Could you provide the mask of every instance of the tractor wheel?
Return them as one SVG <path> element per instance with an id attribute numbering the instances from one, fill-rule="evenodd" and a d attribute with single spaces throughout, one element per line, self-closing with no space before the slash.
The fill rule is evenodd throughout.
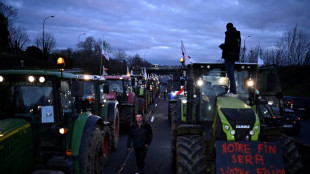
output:
<path id="1" fill-rule="evenodd" d="M 104 161 L 104 165 L 108 162 L 111 150 L 111 135 L 109 126 L 105 126 L 102 133 L 103 141 L 103 151 Z"/>
<path id="2" fill-rule="evenodd" d="M 264 138 L 265 141 L 272 142 L 276 141 L 280 143 L 282 148 L 282 152 L 284 165 L 285 171 L 286 174 L 302 174 L 303 172 L 303 166 L 301 162 L 301 157 L 296 146 L 294 141 L 290 137 L 283 135 L 279 135 L 281 136 L 269 136 Z"/>
<path id="3" fill-rule="evenodd" d="M 147 96 L 145 96 L 144 101 L 144 107 L 145 105 L 144 109 L 144 113 L 147 113 L 148 105 Z"/>
<path id="4" fill-rule="evenodd" d="M 81 173 L 94 174 L 98 174 L 102 173 L 104 161 L 103 144 L 103 138 L 99 128 L 95 128 L 93 131 L 88 148 L 86 159 L 86 163 L 85 170 L 87 171 L 81 171 Z"/>
<path id="5" fill-rule="evenodd" d="M 117 149 L 118 145 L 119 137 L 120 120 L 119 119 L 119 112 L 118 108 L 116 108 L 115 113 L 114 120 L 111 124 L 111 148 L 113 151 Z"/>
<path id="6" fill-rule="evenodd" d="M 176 163 L 176 146 L 177 130 L 177 112 L 176 103 L 175 106 L 171 112 L 171 154 L 172 160 L 171 158 L 172 164 L 174 167 Z"/>
<path id="7" fill-rule="evenodd" d="M 194 174 L 192 173 L 199 174 L 206 173 L 206 169 L 207 169 L 205 152 L 204 145 L 204 141 L 202 137 L 198 135 L 184 135 L 186 136 L 181 136 L 177 137 L 177 173 L 188 174 Z"/>
<path id="8" fill-rule="evenodd" d="M 284 136 L 280 136 L 279 138 L 278 136 L 278 141 L 281 143 L 283 156 L 284 165 L 286 172 L 286 174 L 302 174 L 303 172 L 303 167 L 301 161 L 301 157 L 296 146 L 294 141 L 290 138 Z"/>
<path id="9" fill-rule="evenodd" d="M 145 113 L 144 112 L 145 105 L 144 104 L 144 99 L 142 98 L 138 98 L 138 112 L 136 113 L 141 114 Z"/>
<path id="10" fill-rule="evenodd" d="M 130 126 L 133 121 L 133 117 L 135 113 L 134 111 L 134 107 L 130 106 L 123 106 L 121 107 L 120 116 L 120 127 L 121 131 L 126 132 L 128 132 Z"/>
<path id="11" fill-rule="evenodd" d="M 147 90 L 144 96 L 145 104 L 145 113 L 146 113 L 149 106 L 148 101 L 148 93 Z"/>
<path id="12" fill-rule="evenodd" d="M 174 109 L 175 111 L 176 105 L 176 104 L 174 101 L 173 103 L 169 102 L 168 107 L 168 117 L 169 125 L 171 125 L 171 114 L 172 116 Z"/>

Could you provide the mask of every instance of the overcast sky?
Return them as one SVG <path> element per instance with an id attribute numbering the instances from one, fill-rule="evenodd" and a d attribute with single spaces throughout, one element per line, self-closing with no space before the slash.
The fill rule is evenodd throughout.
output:
<path id="1" fill-rule="evenodd" d="M 43 31 L 43 20 L 49 16 L 56 16 L 45 21 L 45 32 L 53 34 L 56 39 L 56 47 L 60 49 L 71 48 L 75 49 L 80 35 L 80 41 L 84 41 L 86 37 L 92 36 L 96 39 L 102 39 L 109 43 L 114 50 L 122 49 L 129 55 L 139 54 L 143 58 L 154 64 L 179 64 L 179 60 L 182 56 L 181 51 L 181 41 L 182 39 L 187 52 L 196 62 L 216 61 L 221 59 L 221 51 L 218 47 L 224 40 L 225 25 L 230 21 L 241 32 L 242 46 L 247 35 L 252 37 L 246 39 L 246 47 L 253 48 L 260 45 L 262 49 L 271 49 L 284 33 L 296 25 L 306 33 L 310 33 L 310 0 L 172 0 L 60 0 L 6 0 L 12 5 L 18 9 L 18 18 L 16 24 L 25 28 L 31 39 L 31 45 L 34 45 L 34 37 Z"/>

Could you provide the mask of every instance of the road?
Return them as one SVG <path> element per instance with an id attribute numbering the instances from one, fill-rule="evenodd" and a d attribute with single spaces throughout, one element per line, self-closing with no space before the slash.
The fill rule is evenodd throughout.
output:
<path id="1" fill-rule="evenodd" d="M 301 123 L 301 127 L 300 134 L 297 136 L 292 137 L 294 138 L 298 141 L 303 143 L 304 144 L 308 145 L 310 148 L 310 136 L 309 132 L 310 128 L 310 119 L 308 120 L 302 120 Z"/>
<path id="2" fill-rule="evenodd" d="M 150 174 L 176 174 L 171 165 L 170 146 L 170 127 L 168 123 L 167 114 L 167 101 L 163 101 L 163 95 L 158 97 L 154 103 L 150 107 L 145 115 L 145 120 L 152 125 L 153 133 L 153 139 L 152 143 L 147 152 L 146 160 L 145 173 Z M 127 135 L 123 133 L 120 137 L 119 145 L 117 150 L 111 153 L 110 158 L 103 171 L 103 174 L 132 174 L 136 167 L 135 160 L 135 156 L 133 151 L 128 152 L 126 147 Z M 301 120 L 301 130 L 299 136 L 295 136 L 296 141 L 301 142 L 306 145 L 310 147 L 310 135 L 308 130 L 310 130 L 310 120 Z M 308 167 L 304 167 L 308 169 L 310 166 Z"/>
<path id="3" fill-rule="evenodd" d="M 144 115 L 147 122 L 151 124 L 153 132 L 153 140 L 148 150 L 145 163 L 145 173 L 150 174 L 173 174 L 175 173 L 171 166 L 170 145 L 170 127 L 168 121 L 167 113 L 168 109 L 167 102 L 163 100 L 163 96 L 159 96 L 156 100 L 151 106 L 148 110 L 147 114 Z M 104 174 L 129 174 L 133 173 L 136 168 L 134 150 L 128 152 L 126 144 L 127 138 L 126 134 L 120 135 L 120 140 L 119 145 L 117 150 L 111 153 L 110 158 L 103 171 Z"/>

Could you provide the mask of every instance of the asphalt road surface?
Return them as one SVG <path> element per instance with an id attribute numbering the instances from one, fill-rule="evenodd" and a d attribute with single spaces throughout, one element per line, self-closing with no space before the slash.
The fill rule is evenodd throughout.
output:
<path id="1" fill-rule="evenodd" d="M 150 147 L 148 149 L 145 162 L 145 167 L 144 172 L 147 174 L 174 174 L 175 172 L 172 168 L 171 164 L 170 147 L 170 128 L 167 115 L 168 111 L 168 102 L 163 100 L 163 96 L 159 96 L 156 100 L 150 107 L 147 112 L 144 116 L 146 121 L 151 124 L 153 132 L 153 140 Z M 130 174 L 135 172 L 136 166 L 134 151 L 132 150 L 128 153 L 126 144 L 127 138 L 127 134 L 121 134 L 118 149 L 110 154 L 110 158 L 103 171 L 104 174 Z"/>
<path id="2" fill-rule="evenodd" d="M 310 148 L 310 132 L 309 134 L 310 126 L 310 119 L 308 120 L 302 120 L 301 123 L 301 127 L 300 132 L 298 136 L 294 136 L 294 138 L 298 141 L 302 142 L 304 144 L 308 145 Z"/>

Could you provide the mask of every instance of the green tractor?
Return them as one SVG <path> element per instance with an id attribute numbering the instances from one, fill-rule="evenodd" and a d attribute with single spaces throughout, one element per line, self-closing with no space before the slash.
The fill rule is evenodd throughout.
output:
<path id="1" fill-rule="evenodd" d="M 137 113 L 140 114 L 145 114 L 149 106 L 149 104 L 147 101 L 147 100 L 149 97 L 149 93 L 146 87 L 146 82 L 143 76 L 141 75 L 131 75 L 131 87 L 132 91 L 136 94 L 138 101 L 138 109 Z"/>
<path id="2" fill-rule="evenodd" d="M 119 118 L 119 105 L 118 101 L 114 98 L 110 96 L 109 86 L 104 77 L 97 75 L 92 75 L 80 74 L 76 76 L 78 80 L 78 84 L 80 89 L 84 93 L 78 99 L 76 96 L 76 100 L 79 100 L 80 105 L 79 108 L 81 108 L 82 112 L 89 112 L 92 114 L 100 116 L 107 124 L 107 127 L 105 127 L 106 133 L 104 137 L 105 146 L 105 157 L 107 162 L 109 150 L 116 150 L 118 146 L 119 136 L 119 129 L 120 125 Z"/>
<path id="3" fill-rule="evenodd" d="M 90 114 L 90 112 L 81 112 L 80 105 L 76 99 L 83 96 L 83 91 L 78 87 L 75 75 L 63 72 L 55 72 L 40 70 L 0 70 L 0 91 L 2 98 L 0 102 L 0 173 L 7 174 L 40 172 L 61 171 L 65 173 L 101 173 L 103 168 L 105 153 L 104 134 L 106 133 L 104 120 L 98 116 Z"/>
<path id="4" fill-rule="evenodd" d="M 220 63 L 195 63 L 187 66 L 186 97 L 178 98 L 171 117 L 171 145 L 172 161 L 178 173 L 267 173 L 302 173 L 302 167 L 299 154 L 293 141 L 282 135 L 280 130 L 261 127 L 260 119 L 257 113 L 256 104 L 255 85 L 257 66 L 256 64 L 235 64 L 235 75 L 237 90 L 237 95 L 228 94 L 229 86 L 229 80 L 226 76 L 224 64 Z"/>

